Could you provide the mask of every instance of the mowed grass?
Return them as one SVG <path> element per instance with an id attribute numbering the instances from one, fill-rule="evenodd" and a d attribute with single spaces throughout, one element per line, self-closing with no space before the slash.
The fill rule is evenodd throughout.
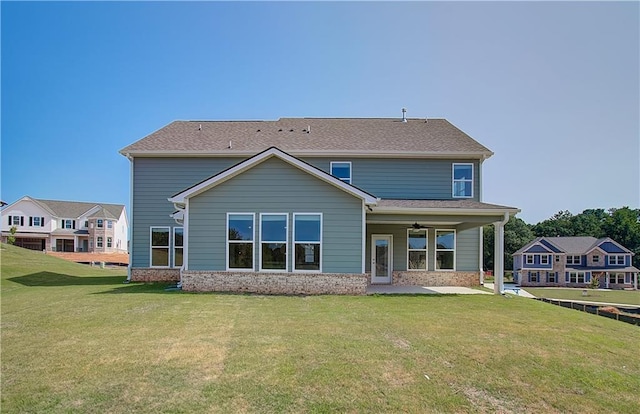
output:
<path id="1" fill-rule="evenodd" d="M 640 291 L 609 290 L 591 289 L 586 289 L 587 296 L 583 296 L 583 289 L 575 288 L 534 288 L 524 287 L 526 291 L 537 297 L 545 298 L 573 300 L 599 302 L 621 304 L 626 304 L 640 306 Z"/>
<path id="2" fill-rule="evenodd" d="M 454 296 L 318 296 L 312 297 L 215 294 L 191 294 L 165 290 L 166 284 L 123 284 L 125 272 L 86 267 L 10 246 L 2 246 L 2 335 L 1 413 L 63 413 L 107 412 L 111 413 L 374 412 L 631 413 L 640 411 L 640 354 L 640 329 L 632 325 L 523 298 L 482 295 Z"/>

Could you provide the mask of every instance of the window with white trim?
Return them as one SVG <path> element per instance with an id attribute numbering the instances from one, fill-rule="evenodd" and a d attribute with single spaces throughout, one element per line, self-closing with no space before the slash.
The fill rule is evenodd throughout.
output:
<path id="1" fill-rule="evenodd" d="M 559 262 L 558 263 L 561 261 L 561 256 L 559 255 L 555 255 L 555 262 Z"/>
<path id="2" fill-rule="evenodd" d="M 173 238 L 174 254 L 173 267 L 182 267 L 183 263 L 184 239 L 184 227 L 173 227 Z"/>
<path id="3" fill-rule="evenodd" d="M 322 228 L 322 214 L 318 213 L 293 213 L 293 228 L 294 266 L 294 271 L 321 271 Z"/>
<path id="4" fill-rule="evenodd" d="M 347 183 L 352 184 L 352 163 L 345 161 L 334 161 L 330 163 L 331 175 L 332 175 Z"/>
<path id="5" fill-rule="evenodd" d="M 585 272 L 569 272 L 569 282 L 572 283 L 585 283 Z"/>
<path id="6" fill-rule="evenodd" d="M 453 189 L 452 196 L 455 198 L 468 198 L 473 197 L 473 163 L 453 163 Z"/>
<path id="7" fill-rule="evenodd" d="M 255 213 L 227 213 L 227 270 L 254 270 L 254 261 L 255 217 Z"/>
<path id="8" fill-rule="evenodd" d="M 427 229 L 408 229 L 407 238 L 407 245 L 408 257 L 407 270 L 427 270 Z"/>
<path id="9" fill-rule="evenodd" d="M 44 225 L 44 218 L 42 217 L 32 217 L 32 218 L 30 221 L 32 222 L 32 226 L 37 227 L 45 226 Z"/>
<path id="10" fill-rule="evenodd" d="M 600 261 L 600 256 L 598 255 L 593 255 L 592 258 L 593 263 L 599 263 Z"/>
<path id="11" fill-rule="evenodd" d="M 109 220 L 107 220 L 107 227 L 108 229 L 112 229 L 113 227 L 113 221 Z"/>
<path id="12" fill-rule="evenodd" d="M 21 216 L 12 216 L 10 219 L 10 224 L 17 226 L 21 225 Z"/>
<path id="13" fill-rule="evenodd" d="M 580 256 L 578 255 L 568 255 L 566 258 L 566 264 L 572 264 L 577 265 L 581 264 Z"/>
<path id="14" fill-rule="evenodd" d="M 609 264 L 612 265 L 624 265 L 625 263 L 625 259 L 624 255 L 609 255 Z"/>
<path id="15" fill-rule="evenodd" d="M 112 237 L 107 237 L 107 248 L 112 248 Z"/>
<path id="16" fill-rule="evenodd" d="M 525 255 L 526 264 L 534 264 L 534 255 L 526 254 L 528 255 Z"/>
<path id="17" fill-rule="evenodd" d="M 625 274 L 623 273 L 617 273 L 613 274 L 609 274 L 609 283 L 612 284 L 624 284 L 625 282 Z"/>
<path id="18" fill-rule="evenodd" d="M 150 257 L 151 267 L 169 267 L 169 255 L 170 227 L 150 227 L 150 251 L 151 259 Z"/>
<path id="19" fill-rule="evenodd" d="M 98 248 L 102 248 L 103 246 L 103 237 L 99 236 L 97 237 L 96 246 Z"/>
<path id="20" fill-rule="evenodd" d="M 436 244 L 435 267 L 436 270 L 455 270 L 455 248 L 456 244 L 455 237 L 456 235 L 455 230 L 436 230 Z"/>
<path id="21" fill-rule="evenodd" d="M 530 270 L 529 275 L 529 282 L 535 282 L 535 283 L 539 282 L 539 272 L 535 271 L 536 272 L 531 272 Z"/>
<path id="22" fill-rule="evenodd" d="M 103 228 L 103 219 L 97 219 L 97 228 Z"/>
<path id="23" fill-rule="evenodd" d="M 557 283 L 557 273 L 555 272 L 547 272 L 547 282 L 550 283 Z"/>
<path id="24" fill-rule="evenodd" d="M 260 216 L 260 270 L 269 271 L 287 271 L 288 225 L 288 214 L 274 213 L 262 213 Z"/>
<path id="25" fill-rule="evenodd" d="M 540 264 L 543 265 L 548 265 L 549 263 L 549 255 L 541 255 L 540 258 Z"/>

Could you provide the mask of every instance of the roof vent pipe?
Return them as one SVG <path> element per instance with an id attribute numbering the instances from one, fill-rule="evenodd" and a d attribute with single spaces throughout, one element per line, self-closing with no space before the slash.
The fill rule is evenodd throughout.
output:
<path id="1" fill-rule="evenodd" d="M 309 124 L 308 126 L 307 131 L 307 133 L 310 133 L 311 129 Z"/>
<path id="2" fill-rule="evenodd" d="M 407 122 L 406 116 L 406 112 L 407 112 L 406 108 L 402 108 L 402 122 Z"/>

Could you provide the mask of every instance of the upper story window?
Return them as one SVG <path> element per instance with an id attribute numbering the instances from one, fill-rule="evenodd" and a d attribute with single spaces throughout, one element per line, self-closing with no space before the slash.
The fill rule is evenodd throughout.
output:
<path id="1" fill-rule="evenodd" d="M 39 227 L 43 227 L 44 225 L 44 217 L 30 217 L 29 222 L 30 226 Z"/>
<path id="2" fill-rule="evenodd" d="M 107 220 L 107 228 L 112 229 L 113 227 L 113 221 L 109 220 Z"/>
<path id="3" fill-rule="evenodd" d="M 526 264 L 534 264 L 534 255 L 525 255 Z"/>
<path id="4" fill-rule="evenodd" d="M 9 225 L 18 226 L 24 225 L 24 220 L 23 216 L 9 216 L 8 223 Z"/>
<path id="5" fill-rule="evenodd" d="M 581 264 L 580 256 L 578 255 L 568 255 L 567 258 L 566 263 L 569 264 L 573 264 L 577 265 Z"/>
<path id="6" fill-rule="evenodd" d="M 473 197 L 473 164 L 469 163 L 453 163 L 453 192 L 452 196 L 455 198 L 468 198 Z"/>
<path id="7" fill-rule="evenodd" d="M 596 255 L 593 255 L 592 258 L 593 263 L 599 263 L 600 261 L 600 256 Z"/>
<path id="8" fill-rule="evenodd" d="M 352 166 L 351 162 L 341 162 L 343 161 L 337 162 L 330 162 L 331 171 L 331 175 L 332 175 L 347 183 L 352 184 Z"/>
<path id="9" fill-rule="evenodd" d="M 66 229 L 75 229 L 75 220 L 67 219 L 62 219 L 61 222 L 61 228 Z"/>
<path id="10" fill-rule="evenodd" d="M 84 226 L 82 227 L 86 228 L 89 228 L 89 221 L 87 220 L 84 221 Z"/>
<path id="11" fill-rule="evenodd" d="M 548 265 L 549 263 L 549 256 L 547 255 L 541 255 L 541 259 L 540 263 L 543 265 Z"/>
<path id="12" fill-rule="evenodd" d="M 102 219 L 98 219 L 97 222 L 97 226 L 98 228 L 102 228 L 103 226 L 103 221 Z"/>
<path id="13" fill-rule="evenodd" d="M 609 264 L 612 265 L 624 265 L 625 263 L 625 259 L 624 255 L 609 255 Z"/>

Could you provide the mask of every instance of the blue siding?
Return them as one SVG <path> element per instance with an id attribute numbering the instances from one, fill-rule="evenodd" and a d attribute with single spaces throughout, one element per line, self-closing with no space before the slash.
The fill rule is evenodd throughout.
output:
<path id="1" fill-rule="evenodd" d="M 608 253 L 619 253 L 623 254 L 628 252 L 622 249 L 615 244 L 611 242 L 607 241 L 600 244 L 599 247 Z"/>
<path id="2" fill-rule="evenodd" d="M 323 213 L 322 253 L 322 271 L 328 273 L 362 273 L 362 217 L 364 213 L 361 200 L 294 167 L 281 160 L 272 158 L 233 178 L 189 200 L 189 243 L 188 258 L 190 270 L 226 270 L 226 212 L 256 212 L 256 219 L 255 270 L 258 270 L 259 212 L 289 213 L 289 270 L 293 269 L 292 230 L 292 213 Z"/>
<path id="3" fill-rule="evenodd" d="M 333 158 L 304 158 L 305 161 L 330 174 L 330 161 L 350 161 L 352 165 L 352 184 L 364 190 L 381 198 L 394 199 L 452 199 L 452 163 L 470 163 L 470 160 L 451 160 L 397 159 L 380 158 L 370 159 L 339 157 Z M 479 200 L 478 162 L 474 160 L 474 179 L 473 200 Z"/>
<path id="4" fill-rule="evenodd" d="M 533 246 L 524 252 L 527 253 L 544 253 L 549 254 L 549 250 L 544 248 L 544 247 L 539 245 L 535 245 Z"/>
<path id="5" fill-rule="evenodd" d="M 542 254 L 529 254 L 529 256 L 533 256 L 534 260 L 534 264 L 527 264 L 526 259 L 527 254 L 522 254 L 522 259 L 523 267 L 526 268 L 545 269 L 549 269 L 553 268 L 553 264 L 554 256 L 548 253 Z M 542 264 L 541 256 L 548 256 L 548 263 Z"/>
<path id="6" fill-rule="evenodd" d="M 541 239 L 540 242 L 542 244 L 549 248 L 549 249 L 555 253 L 561 253 L 562 251 L 555 247 L 545 239 Z"/>

